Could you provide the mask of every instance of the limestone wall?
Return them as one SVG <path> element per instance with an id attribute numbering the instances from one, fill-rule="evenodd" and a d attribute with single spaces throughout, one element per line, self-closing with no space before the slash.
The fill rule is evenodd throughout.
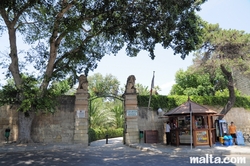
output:
<path id="1" fill-rule="evenodd" d="M 245 110 L 244 108 L 240 108 L 234 107 L 229 111 L 223 119 L 227 121 L 229 126 L 231 121 L 233 121 L 236 126 L 237 130 L 239 130 L 243 132 L 243 133 L 247 133 L 250 134 L 250 110 Z M 205 106 L 208 108 L 212 109 L 217 112 L 218 112 L 219 114 L 222 109 L 223 108 L 219 107 Z"/>
<path id="2" fill-rule="evenodd" d="M 72 142 L 73 138 L 74 124 L 74 116 L 75 116 L 74 112 L 75 96 L 64 96 L 59 99 L 60 103 L 56 112 L 53 114 L 47 113 L 49 114 L 41 114 L 36 116 L 33 122 L 32 127 L 33 125 L 31 132 L 32 138 L 34 142 L 63 142 L 67 143 L 68 142 Z"/>
<path id="3" fill-rule="evenodd" d="M 0 108 L 0 139 L 1 141 L 5 140 L 4 133 L 5 135 L 5 129 L 9 127 L 11 129 L 11 133 L 9 139 L 10 140 L 15 140 L 17 139 L 18 123 L 18 112 L 14 111 L 17 109 L 14 107 L 7 106 L 3 106 L 1 107 Z"/>
<path id="4" fill-rule="evenodd" d="M 38 114 L 34 119 L 32 126 L 31 132 L 31 136 L 34 142 L 63 142 L 68 143 L 72 142 L 73 138 L 74 126 L 74 119 L 75 115 L 74 112 L 75 96 L 64 96 L 59 99 L 60 103 L 57 108 L 57 111 L 53 114 L 47 113 L 49 114 Z M 4 134 L 7 127 L 11 127 L 11 134 L 9 140 L 12 141 L 16 141 L 18 132 L 18 118 L 17 113 L 15 107 L 3 106 L 5 107 L 0 107 L 0 139 L 1 141 L 5 140 Z"/>
<path id="5" fill-rule="evenodd" d="M 249 96 L 250 94 L 250 80 L 249 76 L 244 74 L 238 70 L 235 69 L 233 72 L 234 82 L 235 82 L 235 86 L 241 93 L 241 94 Z"/>
<path id="6" fill-rule="evenodd" d="M 162 116 L 158 115 L 156 110 L 152 110 L 152 108 L 149 108 L 149 111 L 147 107 L 140 107 L 139 110 L 138 126 L 139 130 L 143 131 L 148 130 L 157 130 L 158 132 L 158 142 L 163 143 L 161 142 L 166 142 L 164 126 L 164 123 L 167 122 L 167 118 L 162 118 Z"/>
<path id="7" fill-rule="evenodd" d="M 156 110 L 152 110 L 150 107 L 149 111 L 146 107 L 140 107 L 139 110 L 138 126 L 139 130 L 143 131 L 148 130 L 158 130 L 158 134 L 159 140 L 157 140 L 161 143 L 166 143 L 166 138 L 164 126 L 168 120 L 168 118 L 158 115 Z M 250 134 L 250 110 L 246 110 L 242 108 L 232 108 L 229 112 L 223 119 L 227 121 L 229 125 L 232 120 L 235 124 L 238 130 L 243 131 L 241 132 Z M 219 113 L 220 112 L 222 108 L 220 107 L 204 106 L 206 107 L 216 111 Z M 216 119 L 216 118 L 217 117 L 213 118 Z"/>
<path id="8" fill-rule="evenodd" d="M 58 105 L 57 110 L 54 114 L 40 114 L 35 117 L 32 127 L 31 131 L 32 139 L 36 142 L 47 142 L 54 143 L 58 142 L 71 143 L 75 142 L 79 137 L 75 137 L 75 133 L 80 133 L 81 136 L 81 131 L 78 132 L 78 130 L 87 131 L 85 122 L 83 127 L 75 125 L 80 121 L 76 119 L 76 113 L 77 109 L 74 104 L 77 104 L 75 96 L 63 96 L 60 100 L 60 104 Z M 152 130 L 158 130 L 158 142 L 162 143 L 166 142 L 164 126 L 168 119 L 158 115 L 156 110 L 149 109 L 149 110 L 145 107 L 141 107 L 137 108 L 136 106 L 131 107 L 131 102 L 127 102 L 126 110 L 138 110 L 138 115 L 136 118 L 132 117 L 127 117 L 127 131 L 128 133 L 124 135 L 127 139 L 127 143 L 131 142 L 139 142 L 139 131 Z M 10 127 L 11 129 L 10 141 L 14 141 L 17 139 L 18 127 L 18 122 L 16 108 L 14 107 L 4 106 L 0 108 L 0 142 L 5 141 L 4 134 L 6 127 Z M 234 108 L 223 118 L 228 122 L 234 121 L 237 129 L 250 134 L 250 111 L 242 108 Z M 214 110 L 219 113 L 222 108 L 218 107 L 206 106 L 206 107 Z M 86 105 L 82 109 L 86 111 L 86 117 L 79 120 L 87 120 L 88 115 Z M 85 137 L 80 138 L 85 142 L 87 142 L 87 134 L 84 132 Z"/>

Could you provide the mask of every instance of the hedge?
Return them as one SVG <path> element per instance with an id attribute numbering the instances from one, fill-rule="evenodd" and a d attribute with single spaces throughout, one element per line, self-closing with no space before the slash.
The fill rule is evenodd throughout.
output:
<path id="1" fill-rule="evenodd" d="M 123 128 L 113 129 L 115 128 L 108 129 L 104 129 L 98 128 L 96 129 L 90 128 L 88 133 L 89 135 L 89 142 L 96 141 L 96 140 L 105 139 L 107 134 L 108 136 L 108 138 L 122 137 L 123 135 L 124 128 L 123 130 Z"/>
<path id="2" fill-rule="evenodd" d="M 151 107 L 155 110 L 157 110 L 159 108 L 164 108 L 168 110 L 172 109 L 184 103 L 188 100 L 188 97 L 186 96 L 173 95 L 173 96 L 153 95 L 151 98 L 150 107 Z M 225 105 L 228 101 L 228 97 L 208 96 L 190 96 L 190 100 L 197 103 L 201 105 L 221 106 L 225 106 Z M 248 96 L 236 96 L 236 101 L 234 105 L 236 107 L 241 107 L 246 109 L 250 109 L 250 97 Z M 138 106 L 143 107 L 147 107 L 148 105 L 149 100 L 149 96 L 142 96 L 138 95 L 137 97 L 138 101 Z"/>

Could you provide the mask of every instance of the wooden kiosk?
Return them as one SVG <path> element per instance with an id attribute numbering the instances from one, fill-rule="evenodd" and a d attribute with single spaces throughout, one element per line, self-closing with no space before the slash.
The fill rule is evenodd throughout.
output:
<path id="1" fill-rule="evenodd" d="M 178 107 L 173 109 L 163 115 L 170 117 L 169 118 L 171 128 L 170 133 L 171 131 L 171 145 L 175 145 L 178 146 L 181 144 L 188 144 L 190 145 L 192 143 L 194 147 L 202 145 L 208 145 L 211 147 L 215 142 L 215 128 L 213 125 L 213 116 L 217 116 L 217 112 L 200 105 L 189 100 L 187 102 Z M 192 133 L 192 138 L 191 136 Z"/>

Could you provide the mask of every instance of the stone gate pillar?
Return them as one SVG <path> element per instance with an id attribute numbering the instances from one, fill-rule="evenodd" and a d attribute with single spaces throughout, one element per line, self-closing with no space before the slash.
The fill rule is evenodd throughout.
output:
<path id="1" fill-rule="evenodd" d="M 126 89 L 124 95 L 123 94 L 124 99 L 124 103 L 125 119 L 125 127 L 124 140 L 125 144 L 138 143 L 139 143 L 139 138 L 138 119 L 138 114 L 137 97 L 136 88 L 134 87 L 135 83 L 135 77 L 136 76 L 132 75 L 128 77 L 127 82 Z"/>
<path id="2" fill-rule="evenodd" d="M 79 85 L 77 91 L 75 95 L 75 106 L 74 110 L 75 114 L 74 135 L 73 140 L 74 143 L 80 143 L 86 145 L 87 147 L 89 142 L 88 137 L 89 139 L 88 134 L 89 123 L 88 119 L 89 117 L 88 110 L 88 100 L 89 96 L 88 89 L 88 84 L 87 77 L 83 75 L 82 74 L 79 78 Z"/>

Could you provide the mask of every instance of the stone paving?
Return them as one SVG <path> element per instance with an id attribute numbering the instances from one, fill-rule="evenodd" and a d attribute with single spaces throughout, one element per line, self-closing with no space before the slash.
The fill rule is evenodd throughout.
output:
<path id="1" fill-rule="evenodd" d="M 98 147 L 96 146 L 103 147 L 109 147 L 107 146 L 118 147 L 127 146 L 131 148 L 135 148 L 140 150 L 150 152 L 159 153 L 176 154 L 174 155 L 183 154 L 209 154 L 228 155 L 233 154 L 242 155 L 242 154 L 246 155 L 250 155 L 250 143 L 243 145 L 240 146 L 236 145 L 231 146 L 215 145 L 213 147 L 205 146 L 198 146 L 194 148 L 189 146 L 181 145 L 179 147 L 167 145 L 169 146 L 167 146 L 160 143 L 156 144 L 156 143 L 151 144 L 145 143 L 140 143 L 125 145 L 123 144 L 123 140 L 122 136 L 117 138 L 112 138 L 108 139 L 108 144 L 106 144 L 106 140 L 100 140 L 92 142 L 91 143 L 89 147 Z M 37 150 L 35 151 L 44 150 L 63 150 L 68 149 L 72 150 L 86 148 L 89 148 L 81 144 L 51 144 L 39 143 L 27 144 L 23 144 L 9 143 L 3 142 L 1 143 L 0 144 L 0 153 L 9 152 L 32 151 Z"/>

